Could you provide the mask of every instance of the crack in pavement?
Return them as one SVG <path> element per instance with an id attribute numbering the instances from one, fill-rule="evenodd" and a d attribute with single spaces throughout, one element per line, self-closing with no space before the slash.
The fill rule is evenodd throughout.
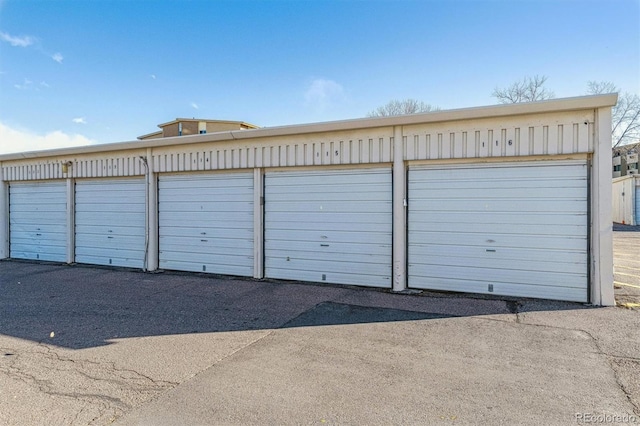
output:
<path id="1" fill-rule="evenodd" d="M 588 337 L 595 347 L 596 353 L 607 359 L 607 363 L 613 375 L 614 380 L 632 407 L 634 414 L 640 415 L 640 402 L 635 403 L 634 395 L 625 385 L 622 381 L 619 373 L 614 365 L 613 361 L 618 359 L 627 360 L 635 362 L 640 362 L 640 358 L 621 356 L 608 353 L 602 348 L 598 339 L 590 332 L 584 329 L 555 326 L 543 324 L 526 323 L 525 312 L 518 312 L 521 306 L 518 302 L 513 313 L 516 317 L 516 324 L 521 325 L 555 329 L 578 332 L 582 333 Z M 508 322 L 508 321 L 492 318 L 483 318 L 479 317 L 478 319 L 492 321 Z M 640 400 L 640 394 L 637 398 Z M 521 318 L 518 316 L 522 314 Z"/>
<path id="2" fill-rule="evenodd" d="M 138 406 L 157 395 L 176 386 L 178 383 L 155 379 L 131 369 L 119 368 L 112 362 L 99 362 L 83 359 L 76 359 L 65 357 L 43 343 L 39 343 L 31 350 L 19 350 L 8 347 L 1 348 L 2 352 L 12 354 L 0 358 L 0 373 L 11 379 L 19 381 L 45 395 L 62 398 L 80 406 L 70 424 L 81 422 L 87 424 L 86 416 L 92 417 L 91 423 L 105 423 L 104 416 L 108 414 L 112 420 L 134 407 Z M 78 420 L 83 417 L 83 421 Z"/>

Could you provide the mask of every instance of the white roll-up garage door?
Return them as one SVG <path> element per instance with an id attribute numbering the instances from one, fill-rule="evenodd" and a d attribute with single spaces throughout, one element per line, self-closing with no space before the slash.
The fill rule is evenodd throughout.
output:
<path id="1" fill-rule="evenodd" d="M 146 249 L 145 239 L 146 213 L 145 182 L 143 178 L 77 180 L 75 187 L 75 232 L 76 244 L 75 248 L 76 262 L 91 264 L 143 268 Z"/>
<path id="2" fill-rule="evenodd" d="M 46 182 L 11 182 L 9 187 L 10 225 L 10 258 L 66 262 L 67 226 L 67 208 L 66 181 L 48 181 Z"/>
<path id="3" fill-rule="evenodd" d="M 159 177 L 159 266 L 164 269 L 213 273 L 244 276 L 253 276 L 253 173 L 235 173 L 165 175 Z"/>
<path id="4" fill-rule="evenodd" d="M 265 174 L 265 273 L 267 277 L 274 278 L 391 288 L 392 222 L 391 169 L 360 169 L 353 170 L 274 172 Z"/>
<path id="5" fill-rule="evenodd" d="M 584 161 L 548 162 L 426 167 L 412 167 L 409 172 L 409 214 L 408 218 L 409 286 L 415 288 L 482 293 L 586 302 L 588 298 L 587 229 L 588 219 L 588 200 L 587 167 Z"/>

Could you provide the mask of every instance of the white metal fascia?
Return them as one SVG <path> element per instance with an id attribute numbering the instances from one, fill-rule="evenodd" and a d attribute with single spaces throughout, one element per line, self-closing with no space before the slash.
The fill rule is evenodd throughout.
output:
<path id="1" fill-rule="evenodd" d="M 612 94 L 584 96 L 525 103 L 487 106 L 447 110 L 399 116 L 367 118 L 253 129 L 218 132 L 205 134 L 113 143 L 72 148 L 67 148 L 0 155 L 0 161 L 42 158 L 56 156 L 85 154 L 158 147 L 177 146 L 201 143 L 205 143 L 307 134 L 337 131 L 359 130 L 363 129 L 464 120 L 495 117 L 502 117 L 553 112 L 596 109 L 616 105 L 618 96 L 616 92 Z"/>

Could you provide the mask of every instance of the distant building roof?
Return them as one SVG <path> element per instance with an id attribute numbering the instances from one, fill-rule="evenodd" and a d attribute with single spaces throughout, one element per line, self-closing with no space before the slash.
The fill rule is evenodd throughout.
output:
<path id="1" fill-rule="evenodd" d="M 169 137 L 182 136 L 206 133 L 213 133 L 232 130 L 243 130 L 258 129 L 259 126 L 241 121 L 219 120 L 192 118 L 178 118 L 168 122 L 157 125 L 161 130 L 139 136 L 136 138 L 140 140 L 155 139 Z"/>

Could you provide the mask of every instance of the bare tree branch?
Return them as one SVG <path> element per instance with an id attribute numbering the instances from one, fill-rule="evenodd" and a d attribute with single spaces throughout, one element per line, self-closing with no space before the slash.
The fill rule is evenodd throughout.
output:
<path id="1" fill-rule="evenodd" d="M 440 109 L 439 107 L 433 106 L 424 102 L 409 98 L 410 99 L 398 100 L 391 100 L 386 104 L 368 113 L 366 117 L 379 117 L 401 115 L 436 111 Z"/>
<path id="2" fill-rule="evenodd" d="M 613 147 L 629 144 L 640 140 L 640 96 L 626 92 L 618 96 L 618 102 L 612 109 L 612 143 Z M 588 93 L 593 94 L 598 94 L 619 92 L 619 89 L 611 82 L 602 82 L 588 81 Z"/>
<path id="3" fill-rule="evenodd" d="M 493 97 L 497 98 L 500 103 L 514 103 L 538 101 L 548 99 L 555 97 L 555 94 L 543 87 L 549 77 L 536 75 L 533 77 L 525 77 L 522 81 L 518 81 L 505 88 L 495 88 L 492 94 Z"/>

